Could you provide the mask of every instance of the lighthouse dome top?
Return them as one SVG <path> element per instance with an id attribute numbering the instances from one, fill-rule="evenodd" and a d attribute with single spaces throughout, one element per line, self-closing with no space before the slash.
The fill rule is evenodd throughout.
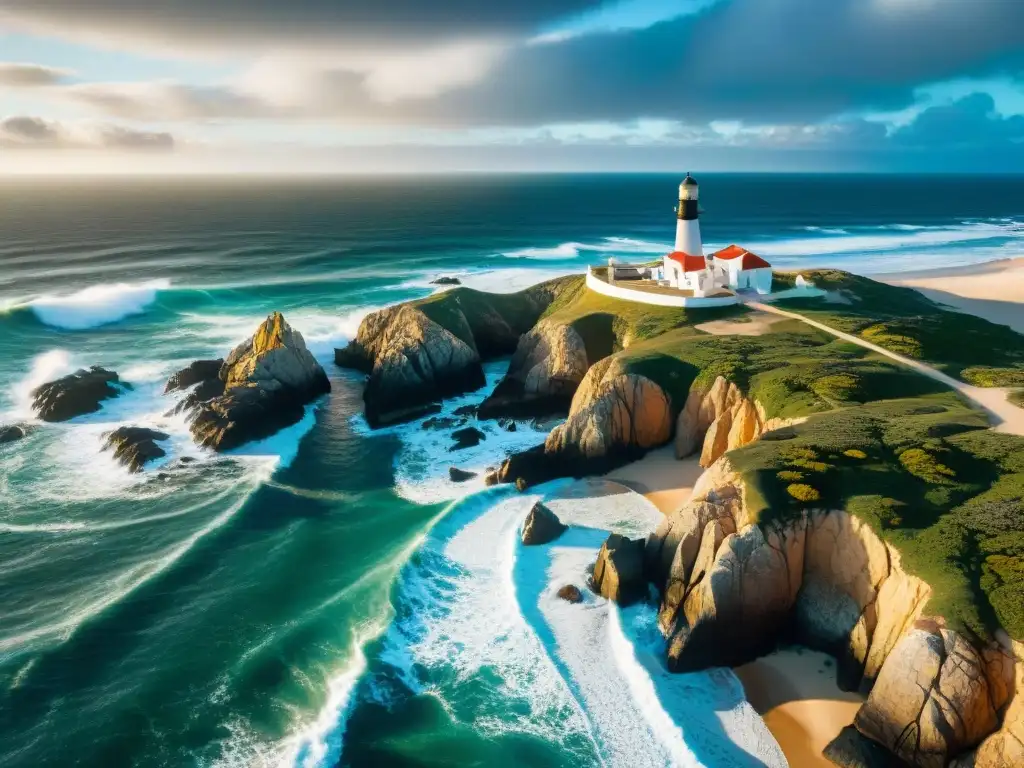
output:
<path id="1" fill-rule="evenodd" d="M 698 186 L 697 182 L 688 172 L 685 178 L 682 183 L 682 186 L 690 186 L 694 187 Z"/>

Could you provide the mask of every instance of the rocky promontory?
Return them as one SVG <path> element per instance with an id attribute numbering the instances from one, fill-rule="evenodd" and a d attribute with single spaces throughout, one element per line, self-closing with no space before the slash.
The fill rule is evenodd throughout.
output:
<path id="1" fill-rule="evenodd" d="M 32 406 L 41 420 L 49 422 L 61 422 L 100 410 L 103 401 L 119 396 L 125 389 L 132 389 L 129 384 L 121 382 L 117 373 L 94 365 L 91 369 L 81 369 L 74 373 L 43 385 L 30 392 L 33 399 Z"/>
<path id="2" fill-rule="evenodd" d="M 303 417 L 305 405 L 331 390 L 327 374 L 308 350 L 300 333 L 291 328 L 280 313 L 273 312 L 252 337 L 235 348 L 218 367 L 215 361 L 198 361 L 174 375 L 167 384 L 165 391 L 194 387 L 178 407 L 188 410 L 192 435 L 198 444 L 219 451 L 227 451 L 251 441 L 261 439 L 297 422 Z"/>
<path id="3" fill-rule="evenodd" d="M 335 361 L 338 366 L 360 370 L 369 374 L 363 398 L 367 420 L 374 427 L 415 419 L 429 412 L 437 400 L 478 389 L 485 384 L 482 362 L 514 352 L 522 334 L 530 330 L 566 284 L 579 278 L 550 281 L 515 294 L 488 294 L 461 287 L 419 301 L 406 303 L 370 314 L 361 323 L 356 337 L 346 348 L 336 350 Z"/>

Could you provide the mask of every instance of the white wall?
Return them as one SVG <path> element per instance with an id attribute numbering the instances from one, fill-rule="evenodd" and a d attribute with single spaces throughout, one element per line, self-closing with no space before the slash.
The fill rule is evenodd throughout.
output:
<path id="1" fill-rule="evenodd" d="M 626 287 L 628 283 L 611 285 L 597 277 L 588 269 L 586 279 L 586 284 L 588 288 L 600 294 L 619 299 L 657 306 L 699 308 L 720 307 L 733 305 L 739 303 L 735 296 L 704 298 L 679 296 L 646 292 Z"/>

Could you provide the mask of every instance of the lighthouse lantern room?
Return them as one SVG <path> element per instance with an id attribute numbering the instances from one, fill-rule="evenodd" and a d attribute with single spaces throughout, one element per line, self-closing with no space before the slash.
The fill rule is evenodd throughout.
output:
<path id="1" fill-rule="evenodd" d="M 677 212 L 677 225 L 675 250 L 694 256 L 704 256 L 699 220 L 699 187 L 695 179 L 688 173 L 679 188 L 679 200 Z"/>

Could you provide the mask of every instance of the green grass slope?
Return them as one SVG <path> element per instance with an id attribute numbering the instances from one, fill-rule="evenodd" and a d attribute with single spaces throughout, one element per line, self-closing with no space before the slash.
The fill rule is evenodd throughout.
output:
<path id="1" fill-rule="evenodd" d="M 780 300 L 779 305 L 908 357 L 928 362 L 946 373 L 978 386 L 1024 386 L 1024 346 L 1021 335 L 1006 326 L 998 325 L 972 315 L 946 310 L 913 289 L 891 286 L 838 270 L 819 270 L 806 275 L 818 287 L 831 292 L 832 301 L 815 298 Z"/>

